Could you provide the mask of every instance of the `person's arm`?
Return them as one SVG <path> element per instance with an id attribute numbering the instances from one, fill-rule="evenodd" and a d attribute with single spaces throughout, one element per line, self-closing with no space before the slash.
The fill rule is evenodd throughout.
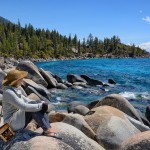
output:
<path id="1" fill-rule="evenodd" d="M 23 99 L 18 97 L 12 90 L 9 89 L 5 91 L 3 97 L 5 100 L 6 98 L 8 102 L 13 105 L 22 110 L 30 112 L 34 112 L 42 110 L 42 103 L 33 104 L 29 103 L 26 103 Z"/>

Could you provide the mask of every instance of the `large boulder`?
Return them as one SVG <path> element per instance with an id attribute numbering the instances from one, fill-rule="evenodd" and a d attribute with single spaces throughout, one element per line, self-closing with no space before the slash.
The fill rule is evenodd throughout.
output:
<path id="1" fill-rule="evenodd" d="M 83 116 L 82 116 L 78 114 L 70 114 L 66 115 L 63 121 L 63 122 L 71 125 L 77 128 L 90 138 L 95 140 L 95 133 L 94 132 L 84 119 Z"/>
<path id="2" fill-rule="evenodd" d="M 65 113 L 53 112 L 54 113 L 49 113 L 49 120 L 52 122 L 61 122 L 61 121 L 65 123 L 69 124 L 77 128 L 84 133 L 84 134 L 93 139 L 95 139 L 95 134 L 94 132 L 87 123 L 84 119 L 83 116 L 82 116 L 78 114 L 69 114 Z"/>
<path id="3" fill-rule="evenodd" d="M 57 80 L 49 73 L 49 74 L 44 70 L 41 68 L 40 67 L 40 72 L 41 74 L 48 84 L 48 87 L 46 88 L 56 88 L 57 84 Z"/>
<path id="4" fill-rule="evenodd" d="M 23 85 L 25 90 L 26 90 L 28 86 L 32 87 L 33 88 L 40 94 L 47 99 L 50 99 L 51 97 L 51 93 L 46 89 L 48 88 L 46 88 L 41 85 L 39 85 L 33 81 L 29 79 L 23 79 Z M 33 92 L 26 91 L 29 95 L 30 94 Z"/>
<path id="5" fill-rule="evenodd" d="M 68 113 L 73 112 L 75 112 L 75 107 L 79 105 L 87 106 L 86 105 L 86 104 L 80 101 L 73 101 L 69 103 L 67 108 L 68 112 Z"/>
<path id="6" fill-rule="evenodd" d="M 16 133 L 14 137 L 9 141 L 6 143 L 1 140 L 0 141 L 0 149 L 2 150 L 6 149 L 4 150 L 39 150 L 43 149 L 48 150 L 75 150 L 72 147 L 62 141 L 55 138 L 43 136 L 41 134 L 24 129 L 24 130 L 21 131 Z"/>
<path id="7" fill-rule="evenodd" d="M 122 118 L 115 116 L 108 116 L 110 117 L 106 117 L 105 120 L 102 121 L 97 130 L 96 134 L 96 138 L 99 144 L 103 146 L 104 148 L 108 149 L 115 150 L 119 148 L 121 143 L 125 140 L 139 132 L 132 124 L 127 121 L 122 119 Z"/>
<path id="8" fill-rule="evenodd" d="M 17 66 L 16 69 L 24 71 L 27 71 L 28 73 L 27 79 L 28 78 L 32 80 L 38 84 L 40 84 L 44 86 L 45 87 L 49 86 L 48 85 L 48 84 L 44 79 L 38 70 L 38 68 L 30 61 L 24 61 L 20 62 Z"/>
<path id="9" fill-rule="evenodd" d="M 93 130 L 95 132 L 96 132 L 98 128 L 101 123 L 102 122 L 108 118 L 110 118 L 110 116 L 115 116 L 127 121 L 130 125 L 131 124 L 126 116 L 126 114 L 125 114 L 121 111 L 120 110 L 110 106 L 101 106 L 94 108 L 89 111 L 86 116 L 84 116 L 85 121 L 88 123 Z"/>
<path id="10" fill-rule="evenodd" d="M 121 142 L 134 135 L 135 134 L 140 132 L 135 126 L 130 123 L 130 122 L 126 117 L 124 113 L 117 109 L 110 106 L 101 106 L 91 110 L 92 113 L 84 117 L 86 122 L 88 123 L 91 128 L 96 134 L 96 136 L 97 142 L 105 148 L 108 149 L 115 150 L 119 147 Z"/>
<path id="11" fill-rule="evenodd" d="M 126 99 L 122 96 L 118 94 L 113 94 L 109 95 L 104 98 L 98 102 L 95 106 L 96 107 L 104 105 L 106 105 L 114 107 L 122 111 L 133 118 L 142 122 L 142 120 L 140 116 L 134 107 L 129 103 L 127 99 Z"/>
<path id="12" fill-rule="evenodd" d="M 86 75 L 80 75 L 81 77 L 82 78 L 86 80 L 88 85 L 94 86 L 99 85 L 103 85 L 103 82 L 99 80 L 93 79 L 89 77 Z"/>
<path id="13" fill-rule="evenodd" d="M 82 132 L 76 128 L 71 125 L 61 122 L 56 122 L 58 123 L 51 123 L 51 125 L 53 129 L 53 130 L 57 132 L 59 137 L 62 137 L 62 140 L 61 141 L 65 143 L 74 149 L 79 150 L 104 150 L 104 148 L 98 144 L 98 143 L 93 140 L 89 138 Z M 40 132 L 39 129 L 38 132 Z M 65 150 L 65 148 L 63 149 Z"/>
<path id="14" fill-rule="evenodd" d="M 72 83 L 77 82 L 83 82 L 87 83 L 86 80 L 75 74 L 68 74 L 67 77 L 68 82 Z"/>
<path id="15" fill-rule="evenodd" d="M 138 134 L 136 134 L 133 136 L 129 138 L 123 142 L 122 141 L 120 148 L 118 149 L 123 150 L 149 150 L 150 148 L 150 131 L 145 131 L 147 132 L 142 132 Z"/>
<path id="16" fill-rule="evenodd" d="M 75 150 L 72 147 L 66 144 L 60 140 L 55 139 L 51 137 L 37 136 L 32 138 L 29 141 L 25 142 L 23 141 L 15 143 L 14 144 L 10 149 L 11 150 L 17 150 L 15 149 L 22 150 Z"/>

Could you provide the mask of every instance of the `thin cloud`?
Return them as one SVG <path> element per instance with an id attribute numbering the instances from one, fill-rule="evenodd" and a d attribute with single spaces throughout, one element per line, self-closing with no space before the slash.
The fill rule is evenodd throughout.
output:
<path id="1" fill-rule="evenodd" d="M 150 16 L 146 16 L 147 17 L 141 19 L 144 21 L 150 23 Z"/>
<path id="2" fill-rule="evenodd" d="M 150 52 L 150 42 L 145 42 L 147 43 L 143 43 L 139 45 L 139 47 L 149 52 Z"/>

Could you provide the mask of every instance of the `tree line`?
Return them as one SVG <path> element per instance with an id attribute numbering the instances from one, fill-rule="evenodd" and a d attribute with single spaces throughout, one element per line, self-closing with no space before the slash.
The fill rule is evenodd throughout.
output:
<path id="1" fill-rule="evenodd" d="M 123 44 L 118 36 L 114 36 L 110 38 L 104 38 L 104 40 L 101 40 L 97 37 L 95 37 L 90 33 L 86 40 L 85 37 L 82 41 L 78 38 L 76 34 L 72 37 L 71 35 L 67 36 L 69 37 L 61 35 L 58 31 L 54 30 L 51 31 L 47 29 L 42 29 L 38 28 L 35 29 L 31 24 L 27 25 L 24 26 L 26 27 L 21 27 L 21 25 L 19 21 L 18 20 L 18 24 L 14 24 L 10 22 L 0 23 L 0 56 L 7 57 L 13 57 L 17 59 L 20 58 L 42 58 L 46 59 L 48 58 L 79 57 L 109 57 L 113 56 L 118 57 L 140 57 L 145 56 L 149 53 L 137 47 L 134 44 L 131 46 Z"/>

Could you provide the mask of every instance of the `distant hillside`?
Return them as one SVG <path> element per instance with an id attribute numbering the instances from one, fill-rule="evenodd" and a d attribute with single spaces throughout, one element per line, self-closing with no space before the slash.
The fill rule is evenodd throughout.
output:
<path id="1" fill-rule="evenodd" d="M 55 30 L 50 31 L 50 30 L 39 29 L 35 29 L 31 24 L 27 25 L 23 28 L 24 27 L 21 27 L 19 20 L 17 25 L 12 23 L 8 20 L 2 17 L 0 17 L 0 56 L 8 57 L 23 58 L 61 58 L 84 57 L 107 57 L 111 58 L 116 57 L 118 58 L 123 57 L 148 57 L 149 53 L 134 45 L 134 44 L 130 46 L 122 43 L 120 38 L 119 37 L 114 35 L 113 37 L 109 38 L 105 38 L 102 40 L 97 37 L 95 37 L 90 33 L 88 37 L 83 39 L 82 42 L 78 39 L 76 34 L 73 36 L 69 35 L 69 37 L 65 36 L 64 36 L 57 31 Z"/>
<path id="2" fill-rule="evenodd" d="M 10 23 L 10 21 L 0 16 L 0 23 L 5 24 Z"/>

